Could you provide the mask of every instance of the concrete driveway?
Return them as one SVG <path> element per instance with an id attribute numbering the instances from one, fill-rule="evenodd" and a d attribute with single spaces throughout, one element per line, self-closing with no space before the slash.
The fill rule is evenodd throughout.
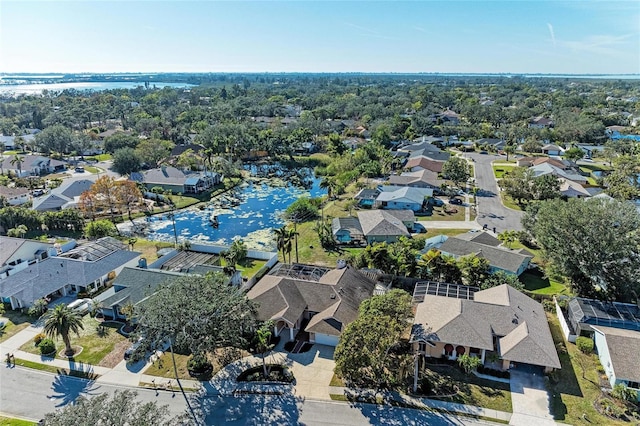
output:
<path id="1" fill-rule="evenodd" d="M 523 212 L 510 209 L 506 207 L 502 204 L 498 187 L 492 167 L 492 162 L 496 160 L 504 159 L 505 157 L 489 154 L 470 153 L 465 155 L 466 158 L 471 158 L 474 162 L 476 185 L 482 191 L 477 195 L 478 211 L 477 221 L 481 226 L 485 224 L 492 230 L 496 227 L 496 234 L 507 230 L 523 230 L 521 220 Z"/>
<path id="2" fill-rule="evenodd" d="M 552 416 L 549 411 L 549 396 L 544 383 L 544 375 L 540 373 L 535 374 L 527 372 L 516 371 L 512 369 L 511 374 L 510 386 L 511 390 L 513 414 L 510 421 L 510 425 L 523 426 L 538 425 L 543 426 L 556 424 Z"/>
<path id="3" fill-rule="evenodd" d="M 330 400 L 329 393 L 329 386 L 335 365 L 333 358 L 334 348 L 329 346 L 315 344 L 308 352 L 295 354 L 291 354 L 283 350 L 284 341 L 280 343 L 266 358 L 266 362 L 284 364 L 290 368 L 295 378 L 295 396 L 302 398 L 310 398 L 318 400 Z M 240 386 L 236 379 L 241 372 L 250 367 L 262 364 L 262 358 L 258 356 L 249 356 L 228 365 L 217 373 L 204 387 L 209 394 L 218 395 L 230 395 Z"/>

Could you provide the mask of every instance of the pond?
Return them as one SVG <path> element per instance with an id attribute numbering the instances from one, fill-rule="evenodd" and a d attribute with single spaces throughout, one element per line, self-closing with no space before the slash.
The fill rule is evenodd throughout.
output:
<path id="1" fill-rule="evenodd" d="M 297 199 L 305 196 L 318 197 L 326 194 L 326 190 L 319 188 L 320 180 L 310 175 L 306 181 L 308 187 L 295 186 L 280 180 L 280 185 L 275 186 L 262 179 L 251 179 L 239 186 L 232 192 L 223 195 L 203 209 L 191 208 L 177 212 L 175 216 L 175 224 L 178 240 L 188 240 L 192 242 L 208 242 L 217 244 L 228 245 L 237 239 L 242 239 L 250 249 L 263 250 L 276 250 L 272 230 L 285 224 L 282 214 L 291 203 Z M 150 218 L 148 239 L 173 242 L 174 236 L 173 223 L 166 214 Z M 213 227 L 211 221 L 216 215 L 219 226 Z"/>

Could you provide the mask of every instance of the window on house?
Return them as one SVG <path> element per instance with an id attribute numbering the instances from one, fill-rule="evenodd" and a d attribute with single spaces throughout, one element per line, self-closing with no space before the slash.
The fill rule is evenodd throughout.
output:
<path id="1" fill-rule="evenodd" d="M 444 352 L 445 356 L 452 356 L 453 352 L 453 345 L 449 344 L 446 344 L 444 348 Z"/>
<path id="2" fill-rule="evenodd" d="M 640 390 L 640 383 L 631 381 L 629 381 L 627 385 L 628 389 L 629 388 Z"/>
<path id="3" fill-rule="evenodd" d="M 422 342 L 419 342 L 418 347 L 419 352 L 426 352 L 426 343 Z"/>

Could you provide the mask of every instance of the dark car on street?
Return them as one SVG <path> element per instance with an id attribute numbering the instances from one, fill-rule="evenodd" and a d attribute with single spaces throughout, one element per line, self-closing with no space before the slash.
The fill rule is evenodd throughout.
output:
<path id="1" fill-rule="evenodd" d="M 453 198 L 449 200 L 449 202 L 450 204 L 461 205 L 463 204 L 463 200 L 459 198 Z"/>

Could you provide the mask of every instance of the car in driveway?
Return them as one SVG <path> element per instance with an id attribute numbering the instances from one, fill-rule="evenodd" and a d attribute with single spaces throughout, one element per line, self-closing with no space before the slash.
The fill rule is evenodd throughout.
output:
<path id="1" fill-rule="evenodd" d="M 450 204 L 461 205 L 463 204 L 463 200 L 459 198 L 451 198 L 449 201 Z"/>
<path id="2" fill-rule="evenodd" d="M 143 339 L 141 336 L 137 341 L 132 344 L 124 353 L 124 359 L 128 361 L 137 361 L 132 358 L 137 349 L 142 345 Z"/>
<path id="3" fill-rule="evenodd" d="M 68 308 L 76 312 L 80 315 L 86 315 L 90 310 L 93 306 L 93 300 L 89 298 L 84 298 L 82 299 L 78 299 L 68 305 Z"/>
<path id="4" fill-rule="evenodd" d="M 33 189 L 32 195 L 35 197 L 41 196 L 45 193 L 43 189 L 35 189 L 34 191 Z"/>
<path id="5" fill-rule="evenodd" d="M 430 197 L 429 202 L 432 206 L 439 207 L 443 206 L 444 204 L 444 203 L 441 199 L 435 198 L 431 198 Z"/>
<path id="6" fill-rule="evenodd" d="M 85 171 L 84 167 L 82 166 L 78 166 L 75 168 L 75 172 L 80 173 L 84 173 Z"/>

